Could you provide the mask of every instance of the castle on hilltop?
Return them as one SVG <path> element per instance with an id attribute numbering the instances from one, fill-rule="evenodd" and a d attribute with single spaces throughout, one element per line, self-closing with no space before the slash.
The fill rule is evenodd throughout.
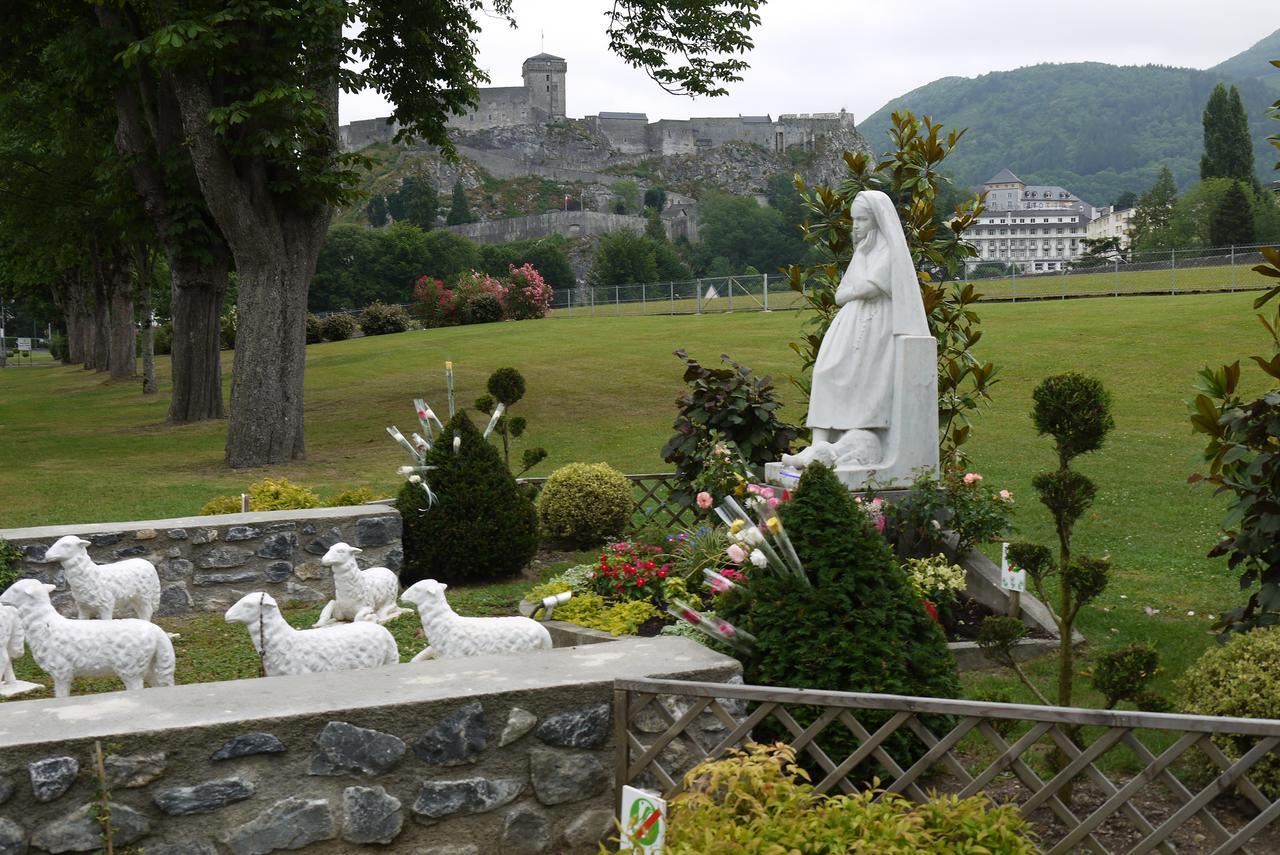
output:
<path id="1" fill-rule="evenodd" d="M 844 131 L 855 132 L 854 115 L 844 110 L 834 113 L 808 114 L 781 114 L 776 121 L 768 115 L 649 121 L 645 113 L 605 112 L 583 118 L 584 122 L 602 136 L 614 150 L 625 155 L 654 156 L 689 154 L 735 142 L 754 144 L 778 153 L 796 145 L 811 150 L 819 139 Z M 545 124 L 566 119 L 566 59 L 542 52 L 525 60 L 522 66 L 523 86 L 481 88 L 478 106 L 468 114 L 450 118 L 449 128 L 466 131 Z M 343 150 L 357 150 L 378 142 L 390 142 L 400 127 L 388 117 L 351 122 L 338 128 Z"/>

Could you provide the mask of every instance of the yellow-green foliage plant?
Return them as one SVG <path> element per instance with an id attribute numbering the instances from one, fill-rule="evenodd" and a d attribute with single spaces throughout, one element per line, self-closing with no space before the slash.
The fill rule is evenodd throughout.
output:
<path id="1" fill-rule="evenodd" d="M 382 499 L 387 498 L 386 494 L 380 493 L 368 487 L 363 486 L 340 492 L 326 499 L 324 504 L 328 507 L 338 507 L 355 506 Z"/>
<path id="2" fill-rule="evenodd" d="M 1280 661 L 1280 628 L 1259 628 L 1231 637 L 1226 644 L 1212 647 L 1184 673 L 1176 685 L 1180 711 L 1188 714 L 1271 719 L 1280 718 L 1280 681 L 1275 680 L 1276 663 Z M 1247 773 L 1250 780 L 1271 799 L 1280 798 L 1280 761 L 1272 751 L 1258 761 Z M 1244 754 L 1257 742 L 1257 737 L 1222 734 L 1213 737 L 1215 743 L 1233 762 Z M 1216 767 L 1210 769 L 1206 761 L 1200 772 L 1217 774 Z"/>
<path id="3" fill-rule="evenodd" d="M 599 594 L 576 594 L 569 602 L 556 608 L 554 614 L 555 618 L 589 628 L 608 632 L 613 636 L 634 635 L 645 622 L 662 614 L 651 602 L 644 600 L 632 600 L 609 604 Z"/>
<path id="4" fill-rule="evenodd" d="M 995 806 L 980 795 L 966 799 L 943 795 L 919 806 L 898 795 L 873 789 L 832 797 L 815 794 L 805 771 L 796 765 L 794 749 L 784 745 L 750 744 L 722 759 L 701 763 L 686 775 L 688 789 L 671 802 L 665 851 L 670 855 L 840 855 L 851 852 L 869 855 L 917 855 L 921 853 L 948 853 L 972 855 L 1031 855 L 1037 851 L 1027 825 L 1013 805 Z"/>
<path id="5" fill-rule="evenodd" d="M 634 508 L 630 481 L 620 472 L 605 463 L 571 463 L 553 472 L 539 494 L 537 503 L 539 519 L 544 535 L 570 545 L 582 548 L 597 546 L 609 538 L 621 535 L 626 528 Z"/>

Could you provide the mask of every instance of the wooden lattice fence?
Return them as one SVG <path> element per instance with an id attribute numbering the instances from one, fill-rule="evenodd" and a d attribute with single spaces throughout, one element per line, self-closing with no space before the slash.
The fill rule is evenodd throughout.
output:
<path id="1" fill-rule="evenodd" d="M 683 772 L 705 758 L 719 756 L 751 739 L 753 731 L 768 722 L 788 733 L 798 756 L 820 771 L 813 778 L 817 792 L 852 791 L 873 766 L 883 788 L 922 802 L 934 791 L 986 796 L 996 802 L 1013 802 L 1036 825 L 1043 852 L 1145 853 L 1149 852 L 1276 853 L 1280 847 L 1268 827 L 1280 814 L 1280 801 L 1269 798 L 1249 777 L 1264 759 L 1280 764 L 1273 752 L 1280 742 L 1280 721 L 1033 706 L 912 697 L 659 680 L 624 680 L 615 682 L 616 785 L 653 786 L 669 798 L 683 790 Z M 908 759 L 890 753 L 889 738 L 904 731 L 912 735 L 917 750 Z M 853 752 L 833 756 L 823 745 L 837 730 L 842 744 L 854 739 Z M 868 714 L 884 723 L 864 727 Z M 1236 747 L 1231 757 L 1222 749 L 1227 743 Z"/>
<path id="2" fill-rule="evenodd" d="M 632 474 L 625 476 L 632 482 L 635 505 L 633 513 L 633 522 L 640 524 L 651 522 L 670 527 L 692 526 L 696 522 L 697 513 L 695 508 L 669 501 L 671 493 L 677 488 L 677 476 L 673 473 L 651 473 L 647 474 Z M 547 478 L 524 478 L 517 481 L 533 488 L 535 492 L 540 491 Z"/>

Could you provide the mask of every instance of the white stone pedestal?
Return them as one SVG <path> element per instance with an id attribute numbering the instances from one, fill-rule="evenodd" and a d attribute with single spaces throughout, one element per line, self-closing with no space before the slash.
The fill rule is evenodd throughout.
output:
<path id="1" fill-rule="evenodd" d="M 898 335 L 893 337 L 894 359 L 894 394 L 890 422 L 885 439 L 883 460 L 871 467 L 838 467 L 834 472 L 851 491 L 865 490 L 870 480 L 883 487 L 892 484 L 899 488 L 909 487 L 915 479 L 914 473 L 925 467 L 937 475 L 939 464 L 938 435 L 936 340 L 930 336 L 912 336 Z M 768 483 L 794 490 L 802 471 L 778 462 L 766 463 L 765 477 Z"/>
<path id="2" fill-rule="evenodd" d="M 41 689 L 45 687 L 40 684 L 19 680 L 8 683 L 0 683 L 0 697 L 5 698 L 15 697 Z"/>

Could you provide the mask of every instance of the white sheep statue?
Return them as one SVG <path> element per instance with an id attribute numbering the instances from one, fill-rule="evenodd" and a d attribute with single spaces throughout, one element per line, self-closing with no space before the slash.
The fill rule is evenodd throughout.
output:
<path id="1" fill-rule="evenodd" d="M 552 648 L 552 639 L 546 627 L 534 620 L 522 616 L 499 617 L 462 617 L 457 615 L 448 604 L 444 596 L 447 585 L 428 578 L 415 583 L 403 592 L 401 599 L 416 605 L 429 646 L 414 657 L 413 662 L 431 658 L 444 659 L 499 653 L 513 653 Z"/>
<path id="2" fill-rule="evenodd" d="M 122 606 L 131 610 L 137 618 L 148 622 L 159 606 L 161 594 L 160 582 L 155 566 L 149 561 L 139 558 L 131 558 L 108 564 L 95 564 L 85 549 L 91 542 L 69 534 L 57 540 L 45 553 L 45 562 L 60 562 L 81 619 L 96 618 L 111 621 L 117 608 Z"/>
<path id="3" fill-rule="evenodd" d="M 15 608 L 0 607 L 0 657 L 3 661 L 2 676 L 0 676 L 0 684 L 12 684 L 18 682 L 13 669 L 13 660 L 20 658 L 24 651 L 24 628 L 20 617 Z"/>
<path id="4" fill-rule="evenodd" d="M 63 617 L 53 607 L 48 594 L 56 588 L 33 579 L 23 579 L 14 583 L 0 597 L 0 603 L 15 607 L 24 627 L 26 640 L 36 664 L 53 678 L 55 697 L 68 697 L 75 677 L 102 677 L 116 675 L 123 681 L 126 690 L 142 689 L 144 681 L 151 686 L 171 686 L 174 682 L 175 656 L 171 641 L 163 629 L 147 621 L 135 619 L 105 620 L 74 620 Z"/>
<path id="5" fill-rule="evenodd" d="M 284 619 L 275 600 L 264 592 L 255 592 L 246 595 L 226 611 L 225 621 L 246 625 L 253 645 L 261 657 L 264 673 L 269 676 L 330 672 L 378 667 L 399 663 L 399 653 L 395 640 L 389 631 L 376 622 L 368 621 L 302 630 L 293 629 Z"/>
<path id="6" fill-rule="evenodd" d="M 398 606 L 399 583 L 396 574 L 386 567 L 371 567 L 361 571 L 355 558 L 362 550 L 339 541 L 331 546 L 321 560 L 321 564 L 332 568 L 335 592 L 335 599 L 326 604 L 314 626 L 320 627 L 339 622 L 374 621 L 385 623 L 409 611 Z"/>

